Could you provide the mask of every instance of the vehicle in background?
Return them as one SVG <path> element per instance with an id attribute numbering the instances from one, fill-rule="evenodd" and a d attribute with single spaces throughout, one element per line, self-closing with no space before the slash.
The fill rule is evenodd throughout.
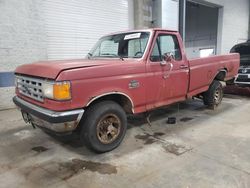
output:
<path id="1" fill-rule="evenodd" d="M 236 78 L 234 82 L 236 84 L 243 87 L 250 87 L 250 40 L 247 41 L 247 42 L 235 45 L 231 50 L 230 52 L 233 53 L 239 53 L 240 55 L 240 66 L 237 77 Z"/>
<path id="2" fill-rule="evenodd" d="M 180 34 L 176 31 L 161 29 L 146 29 L 115 33 L 101 38 L 90 52 L 87 58 L 78 60 L 44 61 L 20 66 L 15 70 L 16 80 L 16 96 L 12 99 L 22 113 L 24 120 L 35 126 L 58 133 L 67 133 L 78 132 L 83 143 L 96 152 L 107 152 L 117 147 L 123 139 L 127 128 L 127 119 L 126 114 L 136 114 L 145 112 L 197 96 L 203 97 L 204 104 L 213 109 L 221 103 L 223 97 L 223 93 L 221 81 L 231 80 L 237 75 L 239 66 L 239 53 L 187 60 Z"/>

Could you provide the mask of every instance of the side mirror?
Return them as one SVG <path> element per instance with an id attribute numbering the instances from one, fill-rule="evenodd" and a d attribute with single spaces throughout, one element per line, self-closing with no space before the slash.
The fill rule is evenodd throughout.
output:
<path id="1" fill-rule="evenodd" d="M 165 53 L 163 56 L 163 60 L 166 62 L 171 62 L 174 58 L 173 54 L 171 53 Z"/>
<path id="2" fill-rule="evenodd" d="M 164 66 L 168 63 L 164 60 L 160 62 L 161 67 L 162 66 Z"/>

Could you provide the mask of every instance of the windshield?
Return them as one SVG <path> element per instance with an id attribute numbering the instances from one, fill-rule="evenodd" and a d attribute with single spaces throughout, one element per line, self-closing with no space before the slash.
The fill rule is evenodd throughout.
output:
<path id="1" fill-rule="evenodd" d="M 97 57 L 108 58 L 118 57 L 123 58 L 141 58 L 143 55 L 145 51 L 149 37 L 150 33 L 148 32 L 134 32 L 132 33 L 126 33 L 107 36 L 101 38 L 90 52 L 88 55 L 89 58 Z"/>

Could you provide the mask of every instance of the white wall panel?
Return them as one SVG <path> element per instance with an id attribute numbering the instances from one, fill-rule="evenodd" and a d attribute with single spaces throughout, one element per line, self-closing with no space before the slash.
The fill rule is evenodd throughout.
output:
<path id="1" fill-rule="evenodd" d="M 130 9 L 132 9 L 130 0 L 44 0 L 43 4 L 45 27 L 48 39 L 48 59 L 59 59 L 82 58 L 88 53 L 90 49 L 101 36 L 112 32 L 129 29 L 131 26 L 132 19 L 129 15 Z"/>
<path id="2" fill-rule="evenodd" d="M 153 26 L 171 30 L 178 30 L 179 28 L 179 0 L 154 0 L 153 3 Z"/>
<path id="3" fill-rule="evenodd" d="M 174 30 L 178 30 L 179 24 L 179 1 L 177 0 L 162 0 L 162 28 L 164 28 Z"/>

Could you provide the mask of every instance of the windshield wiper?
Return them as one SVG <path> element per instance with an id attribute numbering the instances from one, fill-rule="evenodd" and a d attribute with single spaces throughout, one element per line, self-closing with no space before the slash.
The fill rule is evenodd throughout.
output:
<path id="1" fill-rule="evenodd" d="M 108 53 L 104 53 L 100 55 L 103 56 L 108 56 L 117 57 L 123 61 L 124 61 L 124 58 L 122 56 L 115 54 Z"/>

